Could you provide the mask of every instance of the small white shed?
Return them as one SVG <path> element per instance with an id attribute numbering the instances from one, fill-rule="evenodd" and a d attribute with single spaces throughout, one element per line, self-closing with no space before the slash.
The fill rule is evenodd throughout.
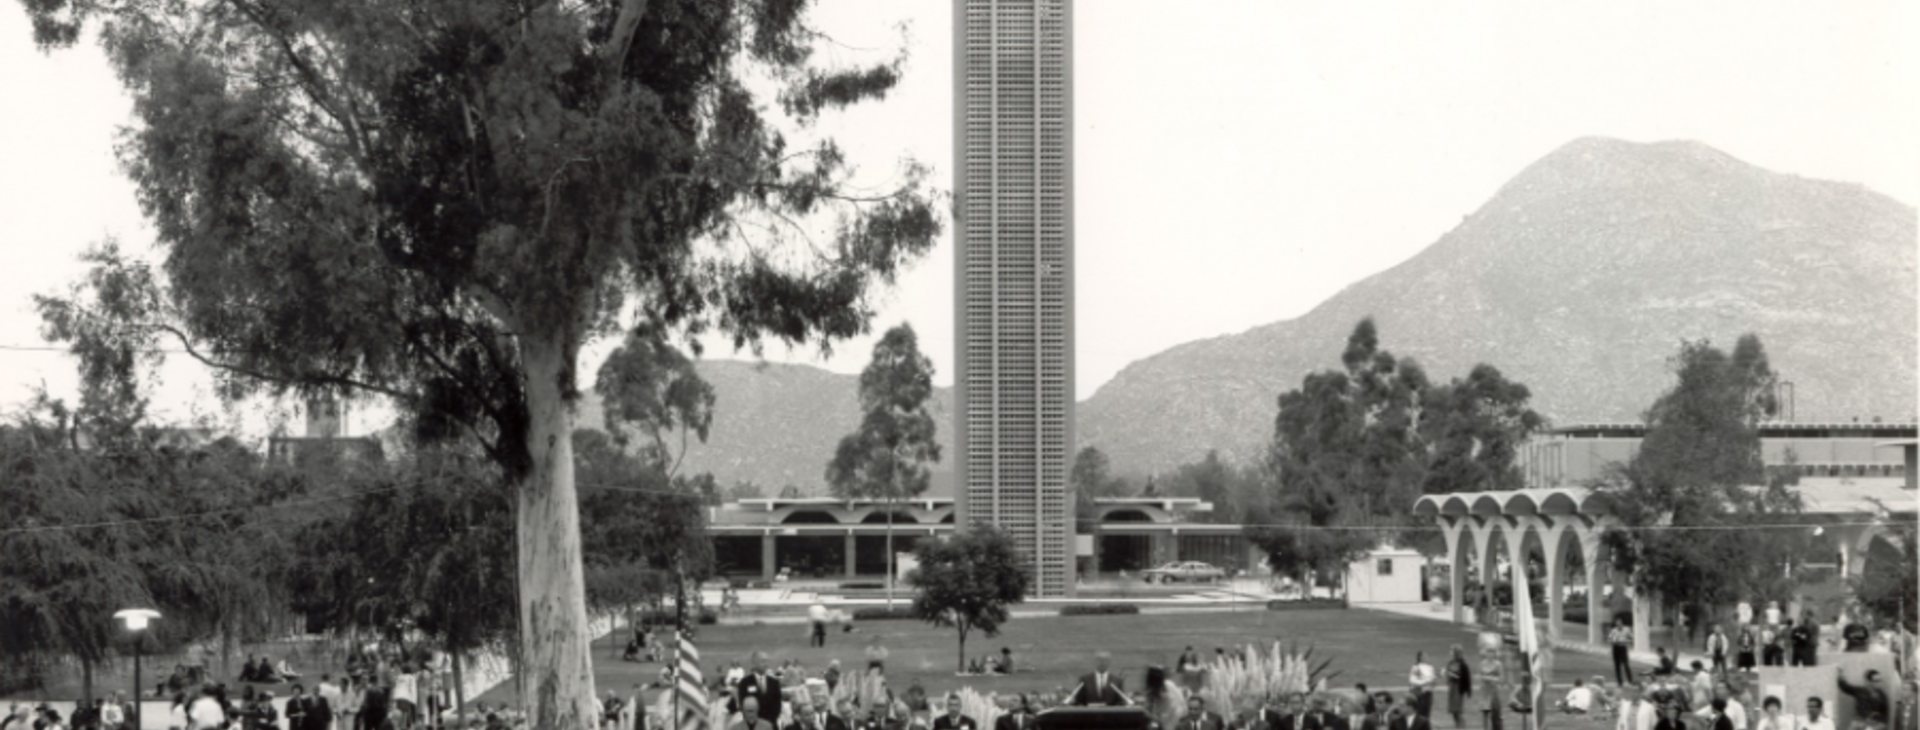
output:
<path id="1" fill-rule="evenodd" d="M 1350 603 L 1418 603 L 1422 601 L 1422 571 L 1428 560 L 1417 551 L 1387 546 L 1374 549 L 1364 558 L 1349 564 L 1346 584 Z"/>

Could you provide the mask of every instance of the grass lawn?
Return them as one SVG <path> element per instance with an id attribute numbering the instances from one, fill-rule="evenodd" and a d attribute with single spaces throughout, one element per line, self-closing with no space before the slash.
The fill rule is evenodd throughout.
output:
<path id="1" fill-rule="evenodd" d="M 1022 671 L 1012 676 L 955 677 L 956 634 L 913 621 L 867 621 L 854 634 L 832 633 L 825 648 L 808 648 L 802 624 L 704 626 L 698 635 L 705 673 L 712 677 L 737 657 L 745 665 L 752 650 L 767 650 L 774 665 L 795 657 L 816 677 L 835 658 L 848 670 L 864 669 L 864 646 L 876 634 L 889 651 L 888 681 L 898 692 L 917 679 L 931 695 L 969 685 L 977 690 L 1002 692 L 1065 688 L 1090 669 L 1092 652 L 1102 648 L 1113 653 L 1115 670 L 1131 689 L 1139 687 L 1148 664 L 1171 666 L 1185 645 L 1207 654 L 1218 648 L 1279 640 L 1315 646 L 1315 657 L 1332 657 L 1333 686 L 1403 687 L 1416 651 L 1423 651 L 1439 667 L 1454 643 L 1471 650 L 1471 633 L 1443 622 L 1359 609 L 1268 611 L 1251 607 L 1239 612 L 1068 617 L 1015 617 L 998 637 L 969 636 L 967 653 L 976 657 L 1010 646 Z M 657 680 L 662 664 L 620 662 L 625 636 L 597 641 L 593 651 L 597 688 L 626 691 L 635 683 Z M 1557 654 L 1553 684 L 1569 685 L 1574 677 L 1611 674 L 1605 657 L 1563 651 Z M 509 682 L 478 699 L 520 705 Z"/>

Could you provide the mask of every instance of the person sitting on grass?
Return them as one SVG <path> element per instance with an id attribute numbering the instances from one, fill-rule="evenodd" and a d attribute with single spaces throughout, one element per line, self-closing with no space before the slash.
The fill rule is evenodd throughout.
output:
<path id="1" fill-rule="evenodd" d="M 1565 713 L 1583 715 L 1590 713 L 1593 707 L 1594 701 L 1593 691 L 1587 686 L 1584 680 L 1576 678 L 1573 686 L 1567 693 L 1564 699 L 1557 703 L 1557 708 Z"/>

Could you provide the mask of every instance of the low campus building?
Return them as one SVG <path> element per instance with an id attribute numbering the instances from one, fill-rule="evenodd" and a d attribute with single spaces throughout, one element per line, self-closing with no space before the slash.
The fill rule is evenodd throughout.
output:
<path id="1" fill-rule="evenodd" d="M 886 542 L 891 520 L 895 554 L 910 553 L 918 541 L 952 534 L 957 509 L 952 497 L 925 497 L 894 501 L 816 497 L 743 499 L 710 509 L 708 531 L 714 542 L 718 572 L 724 576 L 772 579 L 783 572 L 792 577 L 817 579 L 882 578 L 886 572 Z M 1251 569 L 1260 564 L 1261 554 L 1243 535 L 1241 525 L 1201 523 L 1194 516 L 1211 511 L 1212 504 L 1191 497 L 1116 497 L 1097 500 L 1091 521 L 1076 541 L 1083 574 L 1133 572 L 1175 561 L 1203 561 L 1232 572 Z"/>

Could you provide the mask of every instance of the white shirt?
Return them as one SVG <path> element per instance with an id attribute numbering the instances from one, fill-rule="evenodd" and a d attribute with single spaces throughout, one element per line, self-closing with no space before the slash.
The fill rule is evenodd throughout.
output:
<path id="1" fill-rule="evenodd" d="M 1830 714 L 1823 713 L 1819 719 L 1810 721 L 1803 718 L 1798 720 L 1796 724 L 1797 730 L 1834 730 L 1835 727 Z"/>
<path id="2" fill-rule="evenodd" d="M 1727 702 L 1726 715 L 1736 730 L 1744 730 L 1748 727 L 1746 714 L 1743 706 L 1736 700 L 1729 698 Z M 1714 715 L 1709 700 L 1709 706 L 1695 712 L 1697 717 L 1710 718 Z"/>
<path id="3" fill-rule="evenodd" d="M 316 688 L 316 693 L 325 700 L 330 708 L 337 708 L 341 706 L 342 692 L 340 687 L 329 682 L 322 682 Z"/>
<path id="4" fill-rule="evenodd" d="M 169 711 L 169 720 L 168 724 L 170 728 L 177 728 L 184 730 L 188 725 L 188 705 L 182 704 L 170 706 Z"/>
<path id="5" fill-rule="evenodd" d="M 736 685 L 746 676 L 744 668 L 736 667 L 729 668 L 724 676 L 725 681 L 729 686 Z"/>
<path id="6" fill-rule="evenodd" d="M 1569 690 L 1564 701 L 1568 708 L 1585 712 L 1591 710 L 1593 699 L 1593 694 L 1591 689 L 1585 686 L 1578 686 Z"/>
<path id="7" fill-rule="evenodd" d="M 1423 688 L 1430 686 L 1435 681 L 1436 672 L 1433 666 L 1424 662 L 1414 664 L 1409 673 L 1409 680 L 1412 687 Z"/>
<path id="8" fill-rule="evenodd" d="M 109 702 L 102 707 L 100 719 L 102 723 L 109 725 L 118 725 L 125 721 L 125 714 L 121 706 L 117 703 Z"/>
<path id="9" fill-rule="evenodd" d="M 1708 708 L 1713 697 L 1713 680 L 1711 675 L 1707 670 L 1702 670 L 1693 677 L 1691 684 L 1691 692 L 1696 708 Z"/>
<path id="10" fill-rule="evenodd" d="M 417 677 L 409 672 L 395 676 L 392 698 L 396 701 L 416 702 L 417 692 Z"/>
<path id="11" fill-rule="evenodd" d="M 1657 723 L 1658 717 L 1653 704 L 1642 699 L 1630 703 L 1622 702 L 1620 706 L 1619 715 L 1616 725 L 1616 730 L 1652 730 Z"/>
<path id="12" fill-rule="evenodd" d="M 216 728 L 226 721 L 225 713 L 218 701 L 211 697 L 203 696 L 192 701 L 188 711 L 191 728 Z"/>

